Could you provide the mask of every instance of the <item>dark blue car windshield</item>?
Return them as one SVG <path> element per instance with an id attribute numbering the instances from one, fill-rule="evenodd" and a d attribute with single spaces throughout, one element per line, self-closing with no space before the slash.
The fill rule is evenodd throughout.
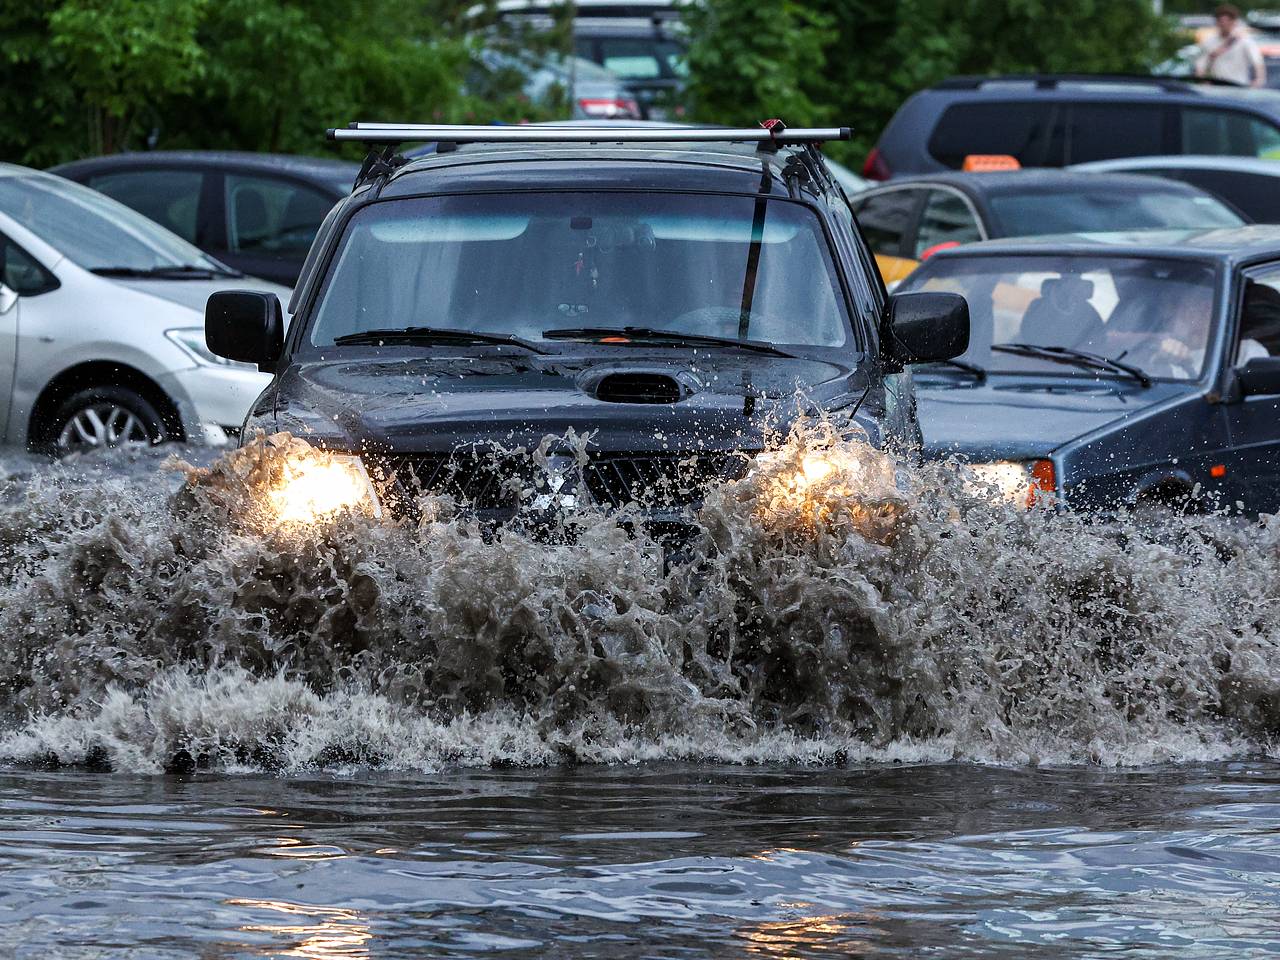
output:
<path id="1" fill-rule="evenodd" d="M 1097 354 L 1136 366 L 1155 378 L 1186 380 L 1201 376 L 1216 314 L 1213 268 L 1207 264 L 1183 261 L 1080 255 L 1017 256 L 996 252 L 983 256 L 941 256 L 927 262 L 902 285 L 901 290 L 957 292 L 969 302 L 971 322 L 970 345 L 962 359 L 991 370 L 1013 372 L 1066 372 L 1065 368 L 1046 359 L 991 350 L 993 345 L 1016 343 L 1068 348 Z"/>
<path id="2" fill-rule="evenodd" d="M 845 303 L 820 222 L 812 211 L 798 203 L 749 197 L 660 193 L 526 193 L 407 198 L 374 204 L 359 211 L 347 227 L 309 331 L 309 342 L 321 347 L 362 331 L 424 326 L 514 335 L 537 341 L 551 329 L 636 327 L 804 346 L 841 346 L 849 332 Z"/>

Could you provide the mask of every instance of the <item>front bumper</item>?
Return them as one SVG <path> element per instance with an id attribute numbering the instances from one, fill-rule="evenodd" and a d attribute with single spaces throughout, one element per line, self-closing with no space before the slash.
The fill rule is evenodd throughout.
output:
<path id="1" fill-rule="evenodd" d="M 161 379 L 161 385 L 176 403 L 187 438 L 192 442 L 219 445 L 228 442 L 229 435 L 237 433 L 253 405 L 272 380 L 271 375 L 248 367 L 197 366 L 165 374 Z"/>

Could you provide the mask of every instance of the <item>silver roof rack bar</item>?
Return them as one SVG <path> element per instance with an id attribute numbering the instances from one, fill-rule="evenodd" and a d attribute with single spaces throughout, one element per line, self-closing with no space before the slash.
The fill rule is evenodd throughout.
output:
<path id="1" fill-rule="evenodd" d="M 851 130 L 847 127 L 815 128 L 789 128 L 777 133 L 765 128 L 637 127 L 601 125 L 593 126 L 513 125 L 509 126 L 377 123 L 362 122 L 325 131 L 327 138 L 335 141 L 369 143 L 399 143 L 413 141 L 438 141 L 500 143 L 606 142 L 772 142 L 780 145 L 813 143 L 851 139 Z"/>

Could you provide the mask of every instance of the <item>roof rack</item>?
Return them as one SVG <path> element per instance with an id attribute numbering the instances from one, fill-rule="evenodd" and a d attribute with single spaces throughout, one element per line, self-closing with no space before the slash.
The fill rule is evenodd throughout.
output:
<path id="1" fill-rule="evenodd" d="M 1020 82 L 1031 83 L 1041 89 L 1052 89 L 1062 84 L 1131 84 L 1137 86 L 1156 87 L 1169 92 L 1184 92 L 1192 87 L 1192 78 L 1178 78 L 1166 76 L 1134 74 L 1086 73 L 1063 73 L 1059 74 L 1030 74 L 972 75 L 951 77 L 935 85 L 933 89 L 940 90 L 978 89 L 987 84 Z"/>
<path id="2" fill-rule="evenodd" d="M 598 126 L 498 125 L 465 125 L 356 122 L 345 128 L 332 128 L 325 131 L 328 140 L 374 144 L 394 144 L 417 141 L 435 141 L 475 143 L 586 143 L 609 142 L 752 142 L 777 145 L 811 144 L 852 138 L 850 127 L 812 128 L 786 128 L 782 126 L 746 128 L 640 128 L 602 124 Z"/>

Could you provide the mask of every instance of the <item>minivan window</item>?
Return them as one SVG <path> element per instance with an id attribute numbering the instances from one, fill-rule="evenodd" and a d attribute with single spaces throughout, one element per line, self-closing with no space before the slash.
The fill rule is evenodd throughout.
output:
<path id="1" fill-rule="evenodd" d="M 1182 150 L 1183 154 L 1246 156 L 1269 158 L 1280 158 L 1280 130 L 1267 121 L 1239 111 L 1218 109 L 1188 108 L 1182 110 Z"/>
<path id="2" fill-rule="evenodd" d="M 1135 156 L 1152 156 L 1166 153 L 1166 131 L 1169 115 L 1167 107 L 1152 103 L 1102 103 L 1082 102 L 1073 104 L 1070 109 L 1070 122 L 1067 151 L 1070 163 Z"/>
<path id="3" fill-rule="evenodd" d="M 644 327 L 684 333 L 815 346 L 839 346 L 846 342 L 849 326 L 845 301 L 820 220 L 807 206 L 783 200 L 718 195 L 529 192 L 406 199 L 370 204 L 352 216 L 334 260 L 308 335 L 313 346 L 330 346 L 339 338 L 367 331 L 425 326 L 544 339 L 545 333 L 564 329 Z"/>
<path id="4" fill-rule="evenodd" d="M 1064 165 L 1063 133 L 1059 107 L 1052 102 L 979 102 L 955 104 L 942 114 L 928 144 L 928 151 L 937 160 L 949 168 L 960 169 L 968 155 L 981 154 L 1011 155 L 1026 167 L 1058 167 Z"/>
<path id="5" fill-rule="evenodd" d="M 139 212 L 167 228 L 190 243 L 196 243 L 199 207 L 204 179 L 203 173 L 191 170 L 149 168 L 135 170 L 107 172 L 91 176 L 88 185 Z"/>

